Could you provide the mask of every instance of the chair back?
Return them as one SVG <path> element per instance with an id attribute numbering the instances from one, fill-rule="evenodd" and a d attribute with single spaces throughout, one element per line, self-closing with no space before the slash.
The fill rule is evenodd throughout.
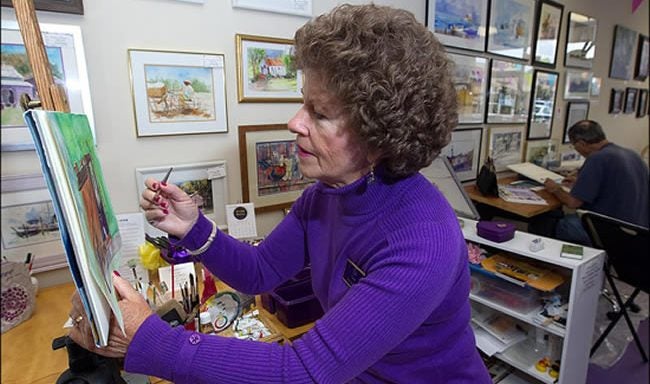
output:
<path id="1" fill-rule="evenodd" d="M 634 287 L 639 288 L 645 292 L 650 294 L 650 280 L 649 229 L 604 215 L 588 211 L 578 210 L 581 220 L 595 247 L 602 249 L 606 252 L 608 265 L 612 267 L 616 273 L 618 279 Z"/>

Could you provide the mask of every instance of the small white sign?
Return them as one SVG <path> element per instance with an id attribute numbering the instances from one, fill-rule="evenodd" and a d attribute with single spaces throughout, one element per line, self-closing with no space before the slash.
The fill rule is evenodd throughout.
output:
<path id="1" fill-rule="evenodd" d="M 257 237 L 256 219 L 253 203 L 246 203 L 242 204 L 234 204 L 226 205 L 226 209 L 228 229 L 228 233 L 235 238 L 240 239 L 255 237 Z"/>

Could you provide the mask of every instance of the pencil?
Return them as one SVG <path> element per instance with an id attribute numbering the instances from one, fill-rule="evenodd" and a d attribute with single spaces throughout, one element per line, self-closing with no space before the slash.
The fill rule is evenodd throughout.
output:
<path id="1" fill-rule="evenodd" d="M 163 183 L 167 183 L 168 180 L 171 173 L 173 169 L 173 167 L 170 167 L 170 168 L 165 175 L 161 182 L 161 184 Z M 155 193 L 154 197 L 153 198 L 155 201 L 155 198 L 159 196 L 161 189 L 160 191 L 160 187 Z"/>

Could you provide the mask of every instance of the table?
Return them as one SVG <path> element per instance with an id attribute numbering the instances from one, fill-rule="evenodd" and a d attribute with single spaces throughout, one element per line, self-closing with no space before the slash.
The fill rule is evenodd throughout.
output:
<path id="1" fill-rule="evenodd" d="M 530 219 L 535 217 L 562 207 L 562 203 L 552 194 L 544 189 L 536 193 L 545 199 L 548 205 L 543 205 L 525 204 L 508 202 L 498 197 L 482 195 L 475 184 L 463 186 L 465 190 L 472 201 L 516 215 L 525 220 Z M 498 184 L 508 184 L 519 179 L 515 176 L 502 178 L 498 180 Z"/>

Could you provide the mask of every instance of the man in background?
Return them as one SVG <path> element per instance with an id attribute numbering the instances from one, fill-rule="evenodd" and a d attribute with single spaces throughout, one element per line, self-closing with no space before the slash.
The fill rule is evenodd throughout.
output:
<path id="1" fill-rule="evenodd" d="M 556 196 L 567 207 L 573 209 L 580 208 L 609 216 L 648 228 L 649 214 L 649 168 L 637 153 L 608 141 L 599 123 L 591 120 L 582 120 L 570 127 L 568 134 L 571 143 L 577 152 L 586 158 L 585 162 L 576 177 L 568 177 L 562 181 L 561 185 L 548 178 L 544 184 L 545 189 Z M 556 223 L 555 238 L 562 240 L 591 246 L 589 237 L 576 214 L 567 214 Z M 569 193 L 563 189 L 562 184 L 571 188 Z"/>

